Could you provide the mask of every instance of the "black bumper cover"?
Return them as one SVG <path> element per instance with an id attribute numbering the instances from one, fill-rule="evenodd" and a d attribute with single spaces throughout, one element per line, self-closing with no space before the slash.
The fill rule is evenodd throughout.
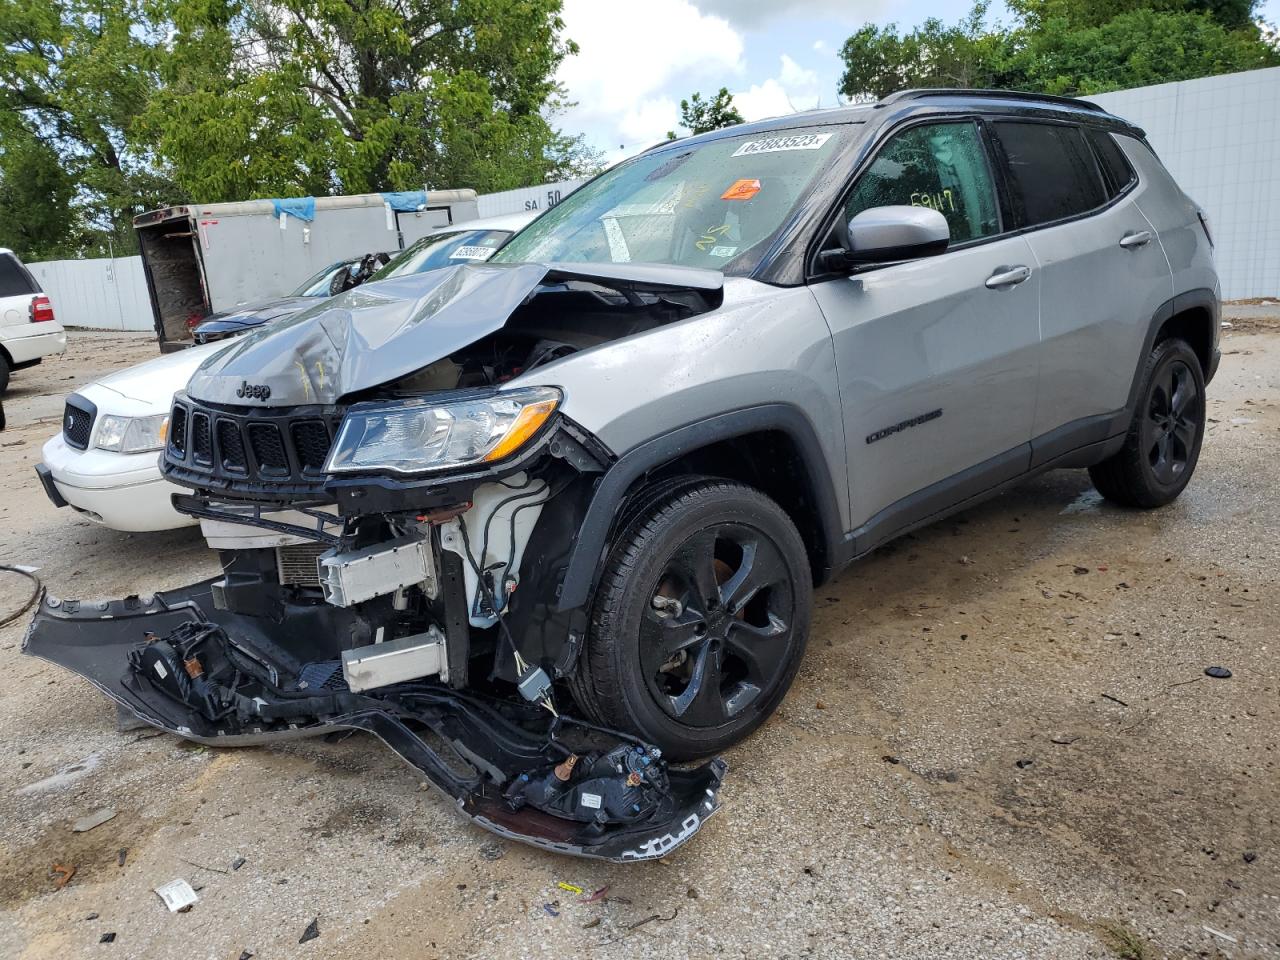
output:
<path id="1" fill-rule="evenodd" d="M 246 725 L 231 718 L 214 723 L 178 701 L 162 695 L 130 668 L 128 657 L 148 633 L 161 636 L 195 620 L 216 623 L 230 635 L 250 639 L 262 622 L 214 609 L 208 582 L 150 597 L 107 601 L 58 600 L 45 595 L 27 633 L 22 650 L 82 675 L 107 696 L 153 726 L 196 742 L 217 746 L 260 745 L 291 738 L 321 735 L 339 729 L 359 729 L 372 734 L 454 800 L 461 814 L 493 833 L 560 853 L 624 862 L 662 857 L 689 839 L 720 806 L 717 795 L 727 765 L 718 759 L 692 769 L 667 769 L 668 788 L 658 808 L 641 822 L 600 825 L 555 816 L 527 805 L 515 809 L 504 797 L 502 789 L 524 771 L 545 768 L 547 734 L 513 723 L 493 702 L 433 684 L 408 684 L 380 696 L 345 695 L 341 711 L 301 721 L 279 720 Z M 449 751 L 443 755 L 415 730 L 424 732 Z M 561 724 L 546 718 L 552 741 Z"/>

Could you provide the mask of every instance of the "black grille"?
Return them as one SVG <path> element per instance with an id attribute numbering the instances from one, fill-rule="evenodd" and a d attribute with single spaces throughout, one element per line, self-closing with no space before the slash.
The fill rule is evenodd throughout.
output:
<path id="1" fill-rule="evenodd" d="M 261 492 L 261 484 L 268 483 L 276 490 L 295 492 L 314 491 L 323 480 L 322 472 L 333 436 L 345 411 L 335 407 L 251 408 L 204 404 L 179 395 L 173 406 L 164 469 L 167 476 L 189 487 L 233 490 L 247 484 L 255 492 Z"/>
<path id="2" fill-rule="evenodd" d="M 216 423 L 215 432 L 220 465 L 225 470 L 247 476 L 248 462 L 239 424 L 233 420 L 219 419 Z"/>
<path id="3" fill-rule="evenodd" d="M 326 424 L 320 420 L 301 420 L 293 423 L 290 428 L 293 444 L 301 467 L 306 471 L 315 472 L 322 469 L 329 453 L 330 439 Z"/>
<path id="4" fill-rule="evenodd" d="M 66 401 L 63 420 L 63 435 L 68 445 L 83 450 L 87 448 L 96 416 L 96 407 L 90 402 L 73 394 Z"/>
<path id="5" fill-rule="evenodd" d="M 192 419 L 192 451 L 195 462 L 204 465 L 211 465 L 213 461 L 210 421 L 208 415 L 201 413 L 194 413 Z"/>
<path id="6" fill-rule="evenodd" d="M 251 424 L 248 428 L 249 442 L 260 470 L 265 474 L 286 474 L 290 471 L 288 457 L 279 428 L 274 424 Z"/>

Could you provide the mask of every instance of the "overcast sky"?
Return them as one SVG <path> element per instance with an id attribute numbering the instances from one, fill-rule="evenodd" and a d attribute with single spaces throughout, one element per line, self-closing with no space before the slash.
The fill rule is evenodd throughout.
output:
<path id="1" fill-rule="evenodd" d="M 564 0 L 565 33 L 579 44 L 581 53 L 564 61 L 559 75 L 577 105 L 559 123 L 566 132 L 582 133 L 612 161 L 647 147 L 678 127 L 679 101 L 697 90 L 707 95 L 726 85 L 745 119 L 752 120 L 814 107 L 835 105 L 842 64 L 837 55 L 842 41 L 866 21 L 913 26 L 932 16 L 954 23 L 969 10 L 972 0 Z M 1268 0 L 1262 11 L 1268 21 L 1280 20 L 1280 0 Z M 1004 17 L 1004 5 L 994 0 L 992 17 Z"/>

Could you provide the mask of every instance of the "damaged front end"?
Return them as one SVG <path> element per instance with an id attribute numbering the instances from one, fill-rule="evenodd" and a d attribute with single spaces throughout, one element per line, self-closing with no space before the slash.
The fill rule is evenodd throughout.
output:
<path id="1" fill-rule="evenodd" d="M 93 603 L 45 597 L 28 633 L 23 650 L 75 671 L 149 724 L 199 742 L 226 746 L 358 728 L 374 734 L 456 802 L 461 812 L 492 832 L 559 852 L 622 861 L 660 857 L 692 836 L 717 808 L 724 761 L 676 768 L 652 745 L 573 717 L 559 683 L 574 672 L 586 632 L 586 611 L 557 602 L 577 527 L 612 454 L 561 412 L 558 390 L 519 386 L 519 374 L 613 339 L 713 308 L 719 303 L 718 274 L 638 268 L 597 275 L 525 264 L 503 270 L 480 264 L 360 289 L 257 334 L 203 366 L 174 405 L 163 472 L 193 492 L 173 497 L 176 508 L 200 519 L 208 544 L 220 552 L 223 576 L 179 590 Z"/>

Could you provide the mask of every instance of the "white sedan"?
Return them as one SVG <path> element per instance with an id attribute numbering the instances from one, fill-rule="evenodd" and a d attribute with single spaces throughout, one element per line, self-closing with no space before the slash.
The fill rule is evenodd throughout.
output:
<path id="1" fill-rule="evenodd" d="M 61 432 L 46 443 L 36 470 L 50 500 L 58 507 L 69 506 L 91 520 L 117 530 L 132 532 L 158 531 L 196 524 L 197 520 L 175 511 L 170 501 L 171 493 L 188 491 L 165 480 L 159 470 L 159 457 L 167 438 L 168 417 L 174 394 L 184 389 L 198 366 L 208 357 L 232 344 L 224 340 L 163 355 L 91 383 L 67 397 Z M 427 271 L 472 260 L 484 260 L 535 216 L 528 213 L 472 221 L 440 229 L 407 248 L 374 275 L 374 281 Z"/>
<path id="2" fill-rule="evenodd" d="M 174 394 L 184 388 L 197 367 L 208 357 L 230 345 L 222 342 L 166 354 L 109 375 L 67 397 L 60 433 L 45 443 L 37 473 L 55 506 L 70 506 L 88 518 L 117 530 L 134 532 L 164 530 L 193 524 L 197 521 L 172 509 L 170 493 L 186 491 L 161 478 L 158 461 L 166 439 L 169 409 Z"/>

